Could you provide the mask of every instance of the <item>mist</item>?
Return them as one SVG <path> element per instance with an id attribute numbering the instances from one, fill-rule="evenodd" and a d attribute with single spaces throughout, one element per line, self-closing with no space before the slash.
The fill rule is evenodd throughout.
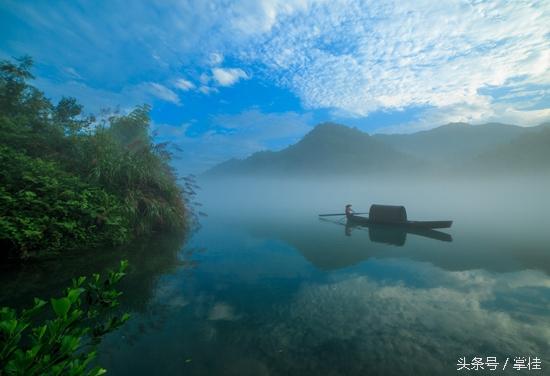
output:
<path id="1" fill-rule="evenodd" d="M 371 255 L 379 258 L 390 257 L 402 257 L 430 262 L 450 270 L 484 269 L 505 271 L 519 270 L 524 266 L 533 269 L 540 269 L 550 274 L 550 256 L 548 252 L 550 220 L 550 202 L 547 191 L 550 181 L 548 177 L 541 176 L 529 178 L 500 178 L 443 180 L 436 177 L 429 179 L 374 179 L 364 178 L 326 179 L 209 179 L 201 181 L 201 189 L 198 199 L 202 205 L 200 210 L 209 215 L 201 220 L 207 225 L 236 228 L 260 238 L 274 238 L 294 246 L 299 245 L 304 253 L 317 254 L 321 252 L 334 256 L 335 263 L 347 251 L 358 257 L 357 263 Z M 377 243 L 373 230 L 354 231 L 348 240 L 344 233 L 344 217 L 330 217 L 326 220 L 319 219 L 318 214 L 329 213 L 343 213 L 345 204 L 352 204 L 355 212 L 368 212 L 371 204 L 404 205 L 410 220 L 453 220 L 452 228 L 441 230 L 453 239 L 446 243 L 409 233 L 400 241 L 404 247 Z M 394 236 L 399 238 L 405 235 L 398 233 Z"/>
<path id="2" fill-rule="evenodd" d="M 435 177 L 418 179 L 355 177 L 342 176 L 337 178 L 235 178 L 199 179 L 201 191 L 197 199 L 205 206 L 203 210 L 217 216 L 241 216 L 245 215 L 262 218 L 277 216 L 315 216 L 321 213 L 341 213 L 347 203 L 353 204 L 354 211 L 363 212 L 368 210 L 370 205 L 375 203 L 406 206 L 410 219 L 442 218 L 490 220 L 500 224 L 535 219 L 541 224 L 550 224 L 548 192 L 550 185 L 550 177 L 546 176 L 449 179 Z"/>

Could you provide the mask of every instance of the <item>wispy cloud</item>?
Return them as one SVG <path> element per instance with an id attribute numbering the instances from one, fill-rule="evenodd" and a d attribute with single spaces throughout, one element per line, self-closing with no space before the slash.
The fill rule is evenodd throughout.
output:
<path id="1" fill-rule="evenodd" d="M 238 114 L 227 114 L 215 116 L 212 120 L 214 128 L 197 136 L 188 136 L 188 130 L 191 124 L 176 126 L 165 124 L 156 124 L 155 132 L 161 140 L 171 140 L 183 150 L 179 156 L 186 160 L 186 172 L 201 172 L 232 157 L 243 158 L 255 152 L 270 149 L 277 149 L 296 141 L 313 128 L 313 119 L 310 113 L 303 114 L 294 112 L 272 113 L 263 112 L 257 109 L 250 109 Z"/>
<path id="2" fill-rule="evenodd" d="M 546 108 L 540 109 L 531 109 L 525 110 L 517 107 L 521 104 L 514 102 L 511 104 L 492 101 L 490 97 L 483 96 L 479 96 L 476 101 L 468 103 L 458 103 L 446 106 L 434 107 L 425 110 L 420 113 L 418 117 L 407 122 L 388 127 L 379 128 L 375 131 L 382 133 L 410 133 L 430 129 L 436 126 L 453 122 L 462 122 L 474 124 L 479 124 L 492 122 L 518 125 L 525 126 L 533 126 L 538 125 L 550 119 L 550 109 Z"/>
<path id="3" fill-rule="evenodd" d="M 222 54 L 214 52 L 215 53 L 211 53 L 209 59 L 210 64 L 214 65 L 218 65 L 222 63 L 224 58 Z"/>
<path id="4" fill-rule="evenodd" d="M 151 94 L 157 98 L 179 105 L 180 101 L 178 96 L 175 92 L 164 86 L 160 84 L 152 82 L 148 84 Z"/>
<path id="5" fill-rule="evenodd" d="M 177 104 L 193 92 L 214 94 L 216 87 L 229 87 L 244 79 L 252 79 L 287 89 L 299 98 L 304 109 L 325 109 L 350 117 L 365 117 L 376 111 L 399 111 L 416 106 L 429 108 L 417 122 L 460 120 L 485 121 L 491 119 L 527 124 L 550 117 L 550 103 L 546 92 L 550 84 L 550 3 L 546 1 L 466 1 L 328 0 L 218 1 L 206 2 L 194 0 L 180 2 L 152 1 L 134 2 L 130 8 L 122 0 L 114 0 L 95 7 L 84 7 L 77 2 L 58 7 L 43 3 L 7 1 L 0 3 L 0 14 L 17 22 L 20 29 L 7 27 L 1 47 L 12 55 L 30 53 L 45 67 L 43 79 L 60 87 L 74 87 L 75 79 L 88 87 L 107 92 L 113 97 L 141 86 L 146 92 L 143 96 Z M 497 97 L 485 89 L 508 88 L 507 96 Z M 525 106 L 525 93 L 535 84 L 539 90 L 529 92 L 529 106 Z M 55 66 L 70 67 L 56 76 L 52 71 Z M 191 92 L 177 94 L 170 88 Z"/>
<path id="6" fill-rule="evenodd" d="M 34 84 L 43 89 L 54 102 L 60 99 L 64 96 L 70 96 L 75 98 L 80 102 L 86 104 L 85 111 L 97 114 L 102 110 L 117 107 L 123 110 L 129 109 L 139 104 L 148 103 L 154 103 L 157 101 L 165 101 L 179 105 L 181 104 L 178 95 L 160 83 L 148 82 L 132 85 L 127 85 L 120 91 L 112 91 L 102 88 L 92 86 L 81 80 L 73 80 L 61 83 L 54 80 L 43 78 L 39 78 L 35 80 Z"/>
<path id="7" fill-rule="evenodd" d="M 227 19 L 229 27 L 243 35 L 248 35 L 269 32 L 282 17 L 306 11 L 312 1 L 306 0 L 281 0 L 259 1 L 246 1 L 241 1 L 233 2 L 229 9 L 230 13 L 233 17 Z"/>
<path id="8" fill-rule="evenodd" d="M 242 53 L 243 58 L 262 62 L 267 68 L 265 73 L 298 94 L 307 108 L 334 108 L 356 116 L 365 116 L 374 111 L 384 109 L 398 110 L 413 105 L 426 105 L 436 107 L 446 107 L 458 104 L 474 104 L 480 101 L 479 89 L 491 86 L 507 86 L 513 79 L 516 86 L 536 82 L 546 85 L 550 84 L 550 42 L 549 38 L 550 4 L 546 2 L 529 3 L 500 1 L 486 2 L 449 1 L 389 2 L 344 0 L 340 1 L 315 3 L 306 14 L 298 13 L 283 18 L 273 26 L 271 33 L 257 38 L 257 43 Z"/>
<path id="9" fill-rule="evenodd" d="M 199 92 L 206 95 L 213 93 L 219 92 L 218 91 L 218 89 L 205 85 L 201 85 L 198 89 Z"/>
<path id="10" fill-rule="evenodd" d="M 249 79 L 248 75 L 241 69 L 237 68 L 213 68 L 212 72 L 214 80 L 221 86 L 231 86 L 237 82 L 241 79 Z"/>
<path id="11" fill-rule="evenodd" d="M 176 80 L 174 85 L 179 89 L 184 91 L 188 91 L 195 88 L 195 86 L 191 81 L 184 79 L 181 78 Z"/>

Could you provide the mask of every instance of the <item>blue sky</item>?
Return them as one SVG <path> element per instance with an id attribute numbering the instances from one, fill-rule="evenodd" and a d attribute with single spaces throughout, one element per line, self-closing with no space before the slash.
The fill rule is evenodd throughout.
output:
<path id="1" fill-rule="evenodd" d="M 531 126 L 550 120 L 550 1 L 474 1 L 458 0 L 436 1 L 329 0 L 141 1 L 5 1 L 0 2 L 0 57 L 5 59 L 29 53 L 35 60 L 35 84 L 55 101 L 63 95 L 76 97 L 92 114 L 106 108 L 127 111 L 137 104 L 150 103 L 157 140 L 169 140 L 181 147 L 178 162 L 182 171 L 199 172 L 230 157 L 241 158 L 261 149 L 280 149 L 298 140 L 316 124 L 323 121 L 335 121 L 371 132 L 411 132 L 457 121 L 476 123 L 495 121 Z"/>

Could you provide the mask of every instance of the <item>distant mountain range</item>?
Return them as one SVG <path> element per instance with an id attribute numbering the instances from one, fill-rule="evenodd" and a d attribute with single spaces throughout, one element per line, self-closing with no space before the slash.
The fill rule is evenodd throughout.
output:
<path id="1" fill-rule="evenodd" d="M 464 123 L 452 123 L 429 130 L 410 134 L 380 134 L 370 135 L 357 129 L 333 123 L 324 123 L 318 125 L 297 143 L 277 152 L 269 151 L 258 152 L 243 160 L 233 159 L 220 164 L 203 174 L 208 177 L 237 176 L 259 176 L 263 175 L 280 176 L 373 175 L 407 175 L 423 173 L 444 173 L 459 174 L 473 172 L 481 173 L 532 172 L 539 171 L 550 174 L 550 122 L 536 127 L 523 127 L 512 125 L 492 123 L 480 125 L 472 125 Z"/>

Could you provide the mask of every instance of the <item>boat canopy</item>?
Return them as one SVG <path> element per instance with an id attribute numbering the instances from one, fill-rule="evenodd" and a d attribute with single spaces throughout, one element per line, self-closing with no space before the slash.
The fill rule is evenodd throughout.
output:
<path id="1" fill-rule="evenodd" d="M 370 206 L 369 215 L 369 220 L 376 222 L 383 223 L 407 222 L 407 216 L 405 206 L 380 205 L 374 204 Z"/>

